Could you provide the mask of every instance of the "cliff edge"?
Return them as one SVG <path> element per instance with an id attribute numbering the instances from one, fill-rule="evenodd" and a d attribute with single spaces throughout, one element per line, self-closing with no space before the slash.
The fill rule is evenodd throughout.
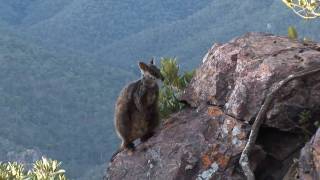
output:
<path id="1" fill-rule="evenodd" d="M 320 67 L 320 45 L 313 42 L 304 42 L 296 41 L 283 37 L 260 33 L 249 33 L 224 44 L 215 44 L 205 56 L 193 79 L 185 91 L 181 98 L 191 106 L 167 118 L 157 133 L 145 143 L 138 145 L 133 155 L 129 156 L 125 151 L 118 154 L 112 162 L 108 165 L 106 179 L 128 179 L 132 180 L 151 179 L 167 180 L 174 179 L 195 179 L 199 180 L 220 179 L 246 179 L 239 164 L 239 158 L 248 138 L 253 121 L 271 87 L 291 74 L 302 70 Z M 250 156 L 250 162 L 257 179 L 275 179 L 304 177 L 311 179 L 319 179 L 320 175 L 319 161 L 320 157 L 320 130 L 314 135 L 317 129 L 316 125 L 320 120 L 320 72 L 306 77 L 294 80 L 281 89 L 274 99 L 268 111 L 263 124 L 260 130 L 256 145 Z"/>

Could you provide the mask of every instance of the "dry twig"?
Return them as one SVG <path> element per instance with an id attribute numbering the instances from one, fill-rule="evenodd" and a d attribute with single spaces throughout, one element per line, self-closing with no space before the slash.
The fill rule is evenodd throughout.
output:
<path id="1" fill-rule="evenodd" d="M 239 162 L 248 180 L 255 180 L 255 177 L 253 172 L 250 167 L 248 155 L 253 147 L 257 138 L 261 124 L 262 124 L 266 113 L 276 93 L 285 85 L 289 82 L 297 78 L 299 78 L 319 72 L 320 72 L 320 67 L 315 69 L 302 71 L 288 76 L 288 77 L 284 79 L 274 86 L 273 87 L 266 97 L 264 102 L 260 109 L 252 127 L 248 141 L 241 155 L 240 160 Z"/>

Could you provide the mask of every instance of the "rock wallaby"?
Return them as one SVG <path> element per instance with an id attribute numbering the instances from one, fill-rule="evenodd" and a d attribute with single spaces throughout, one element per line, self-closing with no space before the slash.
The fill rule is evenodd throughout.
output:
<path id="1" fill-rule="evenodd" d="M 121 146 L 119 150 L 113 157 L 120 151 L 124 149 L 128 150 L 132 153 L 135 149 L 133 141 L 140 138 L 141 142 L 143 142 L 150 138 L 153 134 L 160 121 L 158 109 L 158 105 L 159 87 L 156 80 L 163 80 L 164 79 L 159 70 L 155 65 L 153 58 L 148 65 L 143 62 L 139 62 L 139 67 L 143 76 L 138 80 L 128 84 L 121 92 L 117 100 L 115 107 L 115 126 L 118 136 L 121 138 L 122 142 Z"/>

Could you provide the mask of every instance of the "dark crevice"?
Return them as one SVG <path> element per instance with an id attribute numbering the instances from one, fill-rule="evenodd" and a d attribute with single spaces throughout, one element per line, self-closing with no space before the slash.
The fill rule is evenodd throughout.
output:
<path id="1" fill-rule="evenodd" d="M 309 141 L 309 136 L 308 136 L 300 131 L 290 132 L 286 132 L 275 128 L 265 127 L 261 127 L 256 143 L 257 145 L 261 146 L 263 150 L 266 154 L 265 158 L 261 161 L 260 161 L 255 170 L 255 175 L 257 179 L 262 180 L 275 180 L 282 179 L 292 164 L 294 158 L 298 158 L 300 154 L 300 150 L 304 147 L 305 143 Z"/>

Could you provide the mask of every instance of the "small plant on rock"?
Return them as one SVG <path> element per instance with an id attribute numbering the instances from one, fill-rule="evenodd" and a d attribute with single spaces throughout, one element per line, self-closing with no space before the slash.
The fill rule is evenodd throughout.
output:
<path id="1" fill-rule="evenodd" d="M 28 173 L 29 175 L 32 180 L 66 180 L 66 178 L 64 174 L 66 170 L 60 169 L 61 164 L 62 163 L 55 160 L 44 158 L 46 157 L 42 157 L 42 159 L 35 162 L 33 166 L 33 170 Z"/>
<path id="2" fill-rule="evenodd" d="M 298 34 L 295 27 L 293 26 L 289 26 L 288 29 L 288 37 L 292 40 L 297 40 L 298 38 Z"/>
<path id="3" fill-rule="evenodd" d="M 6 163 L 4 163 L 0 162 L 0 180 L 22 180 L 26 178 L 24 169 L 23 165 L 16 162 L 10 163 L 12 162 Z"/>
<path id="4" fill-rule="evenodd" d="M 160 114 L 162 118 L 168 117 L 171 113 L 178 111 L 185 107 L 185 104 L 184 104 L 179 101 L 179 97 L 187 86 L 191 80 L 194 74 L 194 71 L 192 71 L 186 72 L 182 75 L 179 74 L 179 66 L 176 59 L 174 58 L 162 58 L 161 61 L 161 65 L 160 69 L 163 76 L 164 76 L 164 80 L 163 85 L 160 90 L 159 98 L 159 102 Z"/>
<path id="5" fill-rule="evenodd" d="M 42 157 L 42 159 L 37 161 L 33 164 L 33 169 L 27 173 L 25 172 L 23 164 L 15 162 L 11 162 L 5 163 L 0 162 L 0 180 L 67 180 L 67 179 L 64 174 L 65 174 L 65 170 L 64 170 L 60 168 L 61 162 L 60 162 Z"/>

